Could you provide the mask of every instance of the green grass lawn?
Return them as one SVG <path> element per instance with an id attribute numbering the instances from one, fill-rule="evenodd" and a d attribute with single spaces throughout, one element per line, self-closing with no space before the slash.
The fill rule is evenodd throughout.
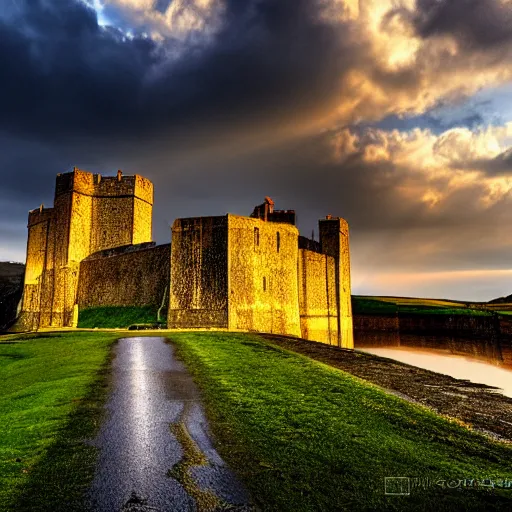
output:
<path id="1" fill-rule="evenodd" d="M 111 345 L 119 334 L 82 332 L 50 334 L 6 336 L 0 337 L 0 470 L 0 510 L 31 510 L 64 511 L 79 510 L 82 493 L 86 489 L 93 474 L 96 450 L 82 441 L 93 438 L 101 418 L 106 391 Z"/>
<path id="2" fill-rule="evenodd" d="M 271 345 L 255 335 L 204 332 L 200 333 L 171 333 L 179 354 L 185 361 L 201 387 L 220 453 L 239 473 L 263 510 L 296 511 L 337 510 L 512 510 L 512 491 L 443 491 L 440 487 L 424 491 L 414 490 L 409 497 L 384 496 L 384 477 L 403 476 L 437 479 L 460 478 L 512 478 L 512 449 L 492 442 L 436 415 L 388 394 L 343 372 Z M 0 338 L 0 374 L 2 385 L 0 395 L 0 510 L 28 510 L 63 511 L 82 510 L 82 497 L 92 478 L 97 451 L 83 440 L 94 438 L 100 423 L 108 387 L 111 347 L 120 332 L 62 332 L 57 334 L 21 335 Z"/>
<path id="3" fill-rule="evenodd" d="M 491 441 L 455 423 L 389 394 L 348 374 L 275 346 L 254 335 L 219 333 L 171 333 L 179 355 L 193 373 L 203 392 L 208 413 L 221 455 L 236 469 L 263 510 L 288 511 L 381 510 L 512 510 L 512 491 L 446 490 L 437 487 L 426 490 L 413 489 L 410 496 L 384 496 L 384 478 L 399 476 L 438 479 L 512 478 L 512 448 Z"/>
<path id="4" fill-rule="evenodd" d="M 84 309 L 79 311 L 78 328 L 103 328 L 107 329 L 118 328 L 127 328 L 131 325 L 138 324 L 153 324 L 157 322 L 157 306 L 143 306 L 139 307 L 133 306 L 104 306 Z"/>

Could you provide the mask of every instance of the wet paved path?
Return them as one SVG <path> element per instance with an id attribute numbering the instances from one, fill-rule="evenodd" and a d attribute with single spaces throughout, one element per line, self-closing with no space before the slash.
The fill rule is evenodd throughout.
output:
<path id="1" fill-rule="evenodd" d="M 134 337 L 120 340 L 116 346 L 116 354 L 113 364 L 113 391 L 106 406 L 108 411 L 104 423 L 94 444 L 100 451 L 96 473 L 88 497 L 90 509 L 100 511 L 174 511 L 249 510 L 247 494 L 215 450 L 208 435 L 207 423 L 200 403 L 198 390 L 183 364 L 175 359 L 173 347 L 165 342 L 164 338 Z"/>

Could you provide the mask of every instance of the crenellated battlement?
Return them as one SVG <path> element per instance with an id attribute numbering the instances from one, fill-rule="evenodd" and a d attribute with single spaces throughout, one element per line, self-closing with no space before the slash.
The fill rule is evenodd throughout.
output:
<path id="1" fill-rule="evenodd" d="M 79 169 L 76 166 L 71 172 L 58 174 L 56 179 L 55 198 L 67 194 L 75 192 L 85 195 L 99 197 L 135 197 L 153 205 L 153 185 L 150 180 L 139 175 L 123 175 L 122 171 L 118 170 L 116 176 L 104 176 L 98 173 L 92 173 Z"/>
<path id="2" fill-rule="evenodd" d="M 33 226 L 42 222 L 46 222 L 50 221 L 53 217 L 54 213 L 54 208 L 45 208 L 42 204 L 39 208 L 29 211 L 28 223 L 28 227 Z"/>

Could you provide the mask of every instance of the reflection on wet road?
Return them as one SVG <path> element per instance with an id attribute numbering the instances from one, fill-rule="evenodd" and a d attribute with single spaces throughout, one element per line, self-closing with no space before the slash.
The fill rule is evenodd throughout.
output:
<path id="1" fill-rule="evenodd" d="M 365 347 L 358 350 L 389 358 L 408 364 L 453 377 L 457 379 L 469 380 L 475 383 L 479 383 L 500 388 L 505 396 L 512 397 L 512 371 L 492 364 L 483 362 L 464 356 L 450 354 L 446 351 L 426 350 L 416 350 L 412 348 L 392 347 L 388 348 L 380 347 Z"/>
<path id="2" fill-rule="evenodd" d="M 198 390 L 181 362 L 175 359 L 172 347 L 162 338 L 136 337 L 120 340 L 116 347 L 116 356 L 113 363 L 113 390 L 107 405 L 107 416 L 94 444 L 101 450 L 95 477 L 88 495 L 89 506 L 97 511 L 146 510 L 175 511 L 229 509 L 248 509 L 248 496 L 214 449 L 208 434 L 207 423 L 199 399 Z"/>

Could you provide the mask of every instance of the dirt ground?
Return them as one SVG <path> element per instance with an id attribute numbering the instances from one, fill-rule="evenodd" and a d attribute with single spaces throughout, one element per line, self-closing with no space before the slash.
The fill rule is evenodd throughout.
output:
<path id="1" fill-rule="evenodd" d="M 341 349 L 320 343 L 282 336 L 263 334 L 261 337 L 285 349 L 300 353 L 373 383 L 412 402 L 424 405 L 440 414 L 456 418 L 470 425 L 475 429 L 488 435 L 497 440 L 512 442 L 512 398 L 507 397 L 490 386 L 457 379 L 386 358 L 351 350 Z"/>

